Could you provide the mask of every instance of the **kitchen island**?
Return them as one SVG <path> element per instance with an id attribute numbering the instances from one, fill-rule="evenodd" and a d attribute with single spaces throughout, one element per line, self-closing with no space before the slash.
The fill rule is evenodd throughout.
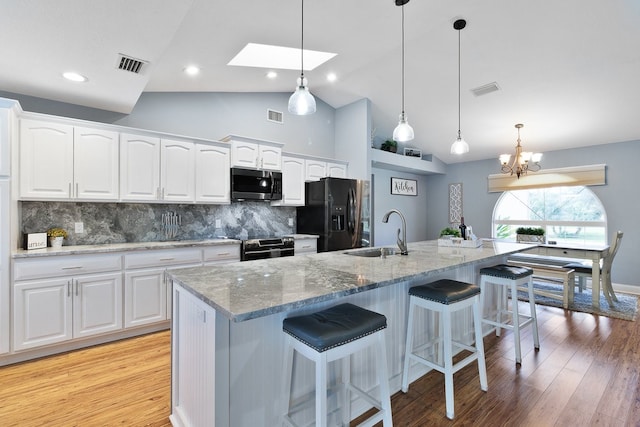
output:
<path id="1" fill-rule="evenodd" d="M 530 248 L 530 245 L 499 242 L 486 242 L 479 248 L 438 247 L 435 241 L 409 243 L 409 256 L 389 255 L 385 257 L 363 257 L 346 254 L 342 251 L 230 264 L 218 267 L 201 267 L 169 271 L 173 281 L 172 354 L 172 410 L 171 421 L 174 426 L 273 426 L 281 424 L 280 417 L 286 406 L 282 390 L 284 343 L 282 320 L 287 316 L 309 313 L 343 302 L 350 302 L 383 314 L 388 318 L 387 349 L 391 392 L 399 391 L 405 338 L 409 287 L 444 278 L 449 278 L 476 283 L 479 268 L 504 261 L 508 255 Z M 310 363 L 296 358 L 292 398 L 299 398 L 313 392 L 315 388 L 313 370 Z M 367 391 L 376 388 L 375 375 L 370 375 L 371 357 L 367 352 L 353 357 L 352 381 Z M 471 312 L 456 318 L 455 337 L 461 340 L 472 341 Z M 363 402 L 355 402 L 352 408 L 352 418 L 368 409 Z M 410 373 L 411 381 L 427 372 L 417 365 Z M 314 414 L 311 408 L 298 414 L 303 421 Z M 425 322 L 425 333 L 432 333 L 433 326 Z"/>

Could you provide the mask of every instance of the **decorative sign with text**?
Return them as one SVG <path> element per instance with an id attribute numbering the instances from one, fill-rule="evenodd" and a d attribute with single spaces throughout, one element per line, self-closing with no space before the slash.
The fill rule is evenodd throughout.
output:
<path id="1" fill-rule="evenodd" d="M 404 195 L 417 196 L 417 180 L 399 178 L 395 177 L 391 177 L 391 194 L 396 195 Z"/>

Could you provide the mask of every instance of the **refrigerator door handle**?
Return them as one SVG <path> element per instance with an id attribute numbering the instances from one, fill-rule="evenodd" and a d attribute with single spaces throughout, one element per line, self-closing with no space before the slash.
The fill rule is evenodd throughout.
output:
<path id="1" fill-rule="evenodd" d="M 355 201 L 355 194 L 354 190 L 350 187 L 348 194 L 347 220 L 347 225 L 349 233 L 353 235 L 355 231 L 356 206 Z"/>

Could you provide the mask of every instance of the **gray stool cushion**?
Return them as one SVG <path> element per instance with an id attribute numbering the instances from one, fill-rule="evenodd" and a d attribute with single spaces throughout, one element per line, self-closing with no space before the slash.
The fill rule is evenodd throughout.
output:
<path id="1" fill-rule="evenodd" d="M 564 268 L 576 270 L 574 271 L 578 273 L 588 274 L 592 274 L 592 265 L 574 262 L 566 264 L 562 266 Z"/>
<path id="2" fill-rule="evenodd" d="M 347 343 L 385 328 L 387 324 L 385 316 L 349 303 L 345 303 L 316 313 L 288 318 L 283 321 L 283 330 L 287 333 L 319 352 L 323 352 L 330 349 Z"/>
<path id="3" fill-rule="evenodd" d="M 444 279 L 420 286 L 413 287 L 409 289 L 409 295 L 429 300 L 448 305 L 474 296 L 480 294 L 480 288 L 476 285 L 449 279 Z"/>
<path id="4" fill-rule="evenodd" d="M 514 280 L 522 278 L 533 274 L 533 270 L 529 268 L 525 267 L 520 267 L 507 265 L 503 264 L 499 264 L 491 267 L 487 267 L 480 269 L 480 275 L 486 275 L 496 277 L 509 279 Z"/>

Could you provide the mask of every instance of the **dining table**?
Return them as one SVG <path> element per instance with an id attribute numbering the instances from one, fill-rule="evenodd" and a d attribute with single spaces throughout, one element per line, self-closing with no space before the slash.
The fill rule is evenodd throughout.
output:
<path id="1" fill-rule="evenodd" d="M 609 244 L 581 243 L 576 243 L 558 242 L 556 243 L 549 243 L 539 244 L 523 252 L 524 253 L 550 257 L 563 258 L 568 258 L 567 263 L 571 262 L 574 259 L 579 259 L 590 260 L 592 264 L 592 304 L 594 308 L 600 308 L 601 272 L 601 265 L 609 253 Z M 604 288 L 604 292 L 608 291 Z"/>

